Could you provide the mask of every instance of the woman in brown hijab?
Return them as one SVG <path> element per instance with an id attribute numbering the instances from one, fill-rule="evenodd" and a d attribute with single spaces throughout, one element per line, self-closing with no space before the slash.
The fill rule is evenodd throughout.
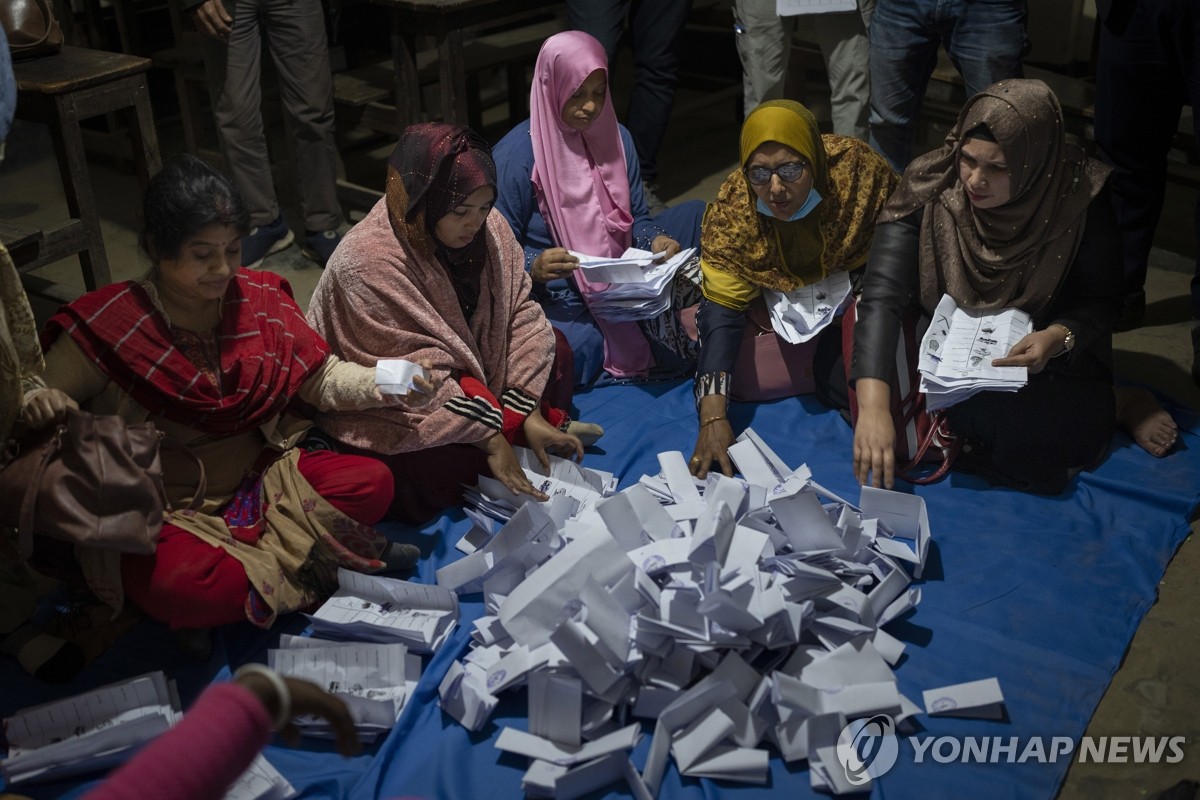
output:
<path id="1" fill-rule="evenodd" d="M 1029 382 L 1017 392 L 982 392 L 946 409 L 948 427 L 966 442 L 955 467 L 980 473 L 991 482 L 1044 493 L 1061 493 L 1075 472 L 1104 460 L 1115 425 L 1121 425 L 1149 453 L 1163 457 L 1174 444 L 1178 428 L 1147 391 L 1112 387 L 1110 330 L 1121 311 L 1122 274 L 1120 239 L 1105 183 L 1110 169 L 1065 141 L 1061 109 L 1051 90 L 1038 80 L 1008 80 L 995 84 L 967 101 L 942 148 L 913 161 L 879 218 L 860 303 L 850 380 L 857 393 L 859 413 L 854 440 L 854 469 L 859 482 L 888 487 L 893 484 L 895 431 L 890 411 L 890 380 L 896 368 L 896 348 L 902 315 L 914 303 L 930 316 L 944 293 L 971 310 L 1017 307 L 1031 315 L 1035 329 L 993 365 L 1028 367 Z"/>

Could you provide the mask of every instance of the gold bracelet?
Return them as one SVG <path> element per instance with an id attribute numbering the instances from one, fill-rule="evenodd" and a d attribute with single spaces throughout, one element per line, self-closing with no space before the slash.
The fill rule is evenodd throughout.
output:
<path id="1" fill-rule="evenodd" d="M 709 417 L 701 422 L 700 427 L 701 428 L 705 427 L 715 422 L 728 419 L 723 415 L 719 415 L 717 416 Z"/>

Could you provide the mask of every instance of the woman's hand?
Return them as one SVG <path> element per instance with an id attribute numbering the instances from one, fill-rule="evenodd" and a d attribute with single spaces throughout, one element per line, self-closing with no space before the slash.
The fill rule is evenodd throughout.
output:
<path id="1" fill-rule="evenodd" d="M 522 469 L 511 446 L 500 433 L 495 433 L 488 439 L 476 444 L 488 453 L 487 462 L 493 476 L 512 492 L 518 494 L 526 494 L 540 501 L 549 500 L 548 496 L 534 487 Z"/>
<path id="2" fill-rule="evenodd" d="M 233 18 L 226 10 L 221 0 L 205 0 L 192 10 L 194 24 L 198 31 L 212 38 L 223 42 L 227 41 L 232 31 Z"/>
<path id="3" fill-rule="evenodd" d="M 572 255 L 564 248 L 557 247 L 544 250 L 534 260 L 531 266 L 530 273 L 531 279 L 536 282 L 544 283 L 569 276 L 579 265 L 578 258 Z"/>
<path id="4" fill-rule="evenodd" d="M 665 235 L 659 235 L 652 240 L 651 251 L 654 253 L 665 253 L 659 261 L 665 261 L 670 259 L 680 252 L 681 246 L 677 241 L 670 237 Z"/>
<path id="5" fill-rule="evenodd" d="M 291 712 L 294 717 L 310 715 L 318 716 L 328 721 L 335 732 L 338 751 L 344 756 L 353 756 L 361 750 L 361 743 L 358 737 L 353 720 L 344 702 L 315 684 L 308 681 L 280 675 L 290 695 L 291 701 Z M 253 671 L 236 676 L 235 681 L 253 693 L 267 710 L 269 715 L 274 718 L 279 709 L 280 698 L 273 683 L 266 677 Z M 288 744 L 294 746 L 299 744 L 300 736 L 299 729 L 290 722 L 279 734 Z"/>
<path id="6" fill-rule="evenodd" d="M 894 486 L 894 464 L 895 429 L 890 410 L 890 386 L 880 379 L 860 378 L 855 385 L 859 412 L 854 432 L 853 455 L 854 473 L 859 484 L 890 489 Z"/>
<path id="7" fill-rule="evenodd" d="M 1026 335 L 1013 347 L 1005 357 L 992 360 L 992 365 L 997 367 L 1014 366 L 1025 366 L 1030 374 L 1036 374 L 1043 370 L 1050 359 L 1064 350 L 1063 340 L 1064 336 L 1060 329 L 1047 328 Z"/>
<path id="8" fill-rule="evenodd" d="M 422 407 L 434 399 L 444 382 L 442 377 L 434 374 L 432 361 L 428 359 L 423 359 L 417 363 L 432 377 L 427 379 L 421 375 L 414 375 L 413 380 L 414 390 L 404 395 L 380 395 L 384 405 L 397 405 L 412 408 Z"/>
<path id="9" fill-rule="evenodd" d="M 550 464 L 547 452 L 579 462 L 584 458 L 584 446 L 578 437 L 559 430 L 550 424 L 536 408 L 533 413 L 527 416 L 523 424 L 523 431 L 530 448 L 534 452 L 543 468 L 549 469 Z"/>
<path id="10" fill-rule="evenodd" d="M 48 388 L 35 393 L 26 401 L 22 410 L 22 419 L 30 430 L 40 430 L 52 424 L 56 424 L 65 420 L 66 409 L 79 409 L 78 404 L 70 396 L 58 389 Z"/>
<path id="11" fill-rule="evenodd" d="M 731 425 L 726 418 L 728 401 L 724 395 L 713 394 L 702 398 L 699 407 L 700 426 L 695 447 L 689 463 L 689 470 L 695 476 L 701 479 L 706 478 L 712 463 L 716 460 L 725 476 L 733 476 L 733 466 L 727 450 L 735 441 Z"/>

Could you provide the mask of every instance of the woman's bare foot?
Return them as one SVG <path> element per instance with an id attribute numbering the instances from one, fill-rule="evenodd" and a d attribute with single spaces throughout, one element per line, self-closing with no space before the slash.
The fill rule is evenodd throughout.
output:
<path id="1" fill-rule="evenodd" d="M 1114 387 L 1117 409 L 1116 418 L 1117 424 L 1133 438 L 1137 444 L 1149 453 L 1157 457 L 1164 457 L 1172 448 L 1178 439 L 1178 426 L 1169 413 L 1161 407 L 1153 395 L 1145 389 L 1125 387 Z"/>
<path id="2" fill-rule="evenodd" d="M 600 426 L 596 424 L 577 421 L 572 421 L 568 424 L 566 432 L 571 435 L 578 437 L 585 447 L 591 446 L 604 435 L 604 429 Z"/>

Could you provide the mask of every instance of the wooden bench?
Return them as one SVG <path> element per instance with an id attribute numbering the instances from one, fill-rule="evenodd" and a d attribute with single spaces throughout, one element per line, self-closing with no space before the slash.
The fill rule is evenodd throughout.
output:
<path id="1" fill-rule="evenodd" d="M 0 218 L 0 243 L 4 244 L 21 276 L 23 286 L 28 294 L 41 296 L 58 303 L 67 303 L 82 295 L 82 290 L 49 281 L 39 276 L 28 274 L 42 266 L 75 254 L 86 246 L 86 230 L 81 220 L 72 219 L 47 231 Z"/>

